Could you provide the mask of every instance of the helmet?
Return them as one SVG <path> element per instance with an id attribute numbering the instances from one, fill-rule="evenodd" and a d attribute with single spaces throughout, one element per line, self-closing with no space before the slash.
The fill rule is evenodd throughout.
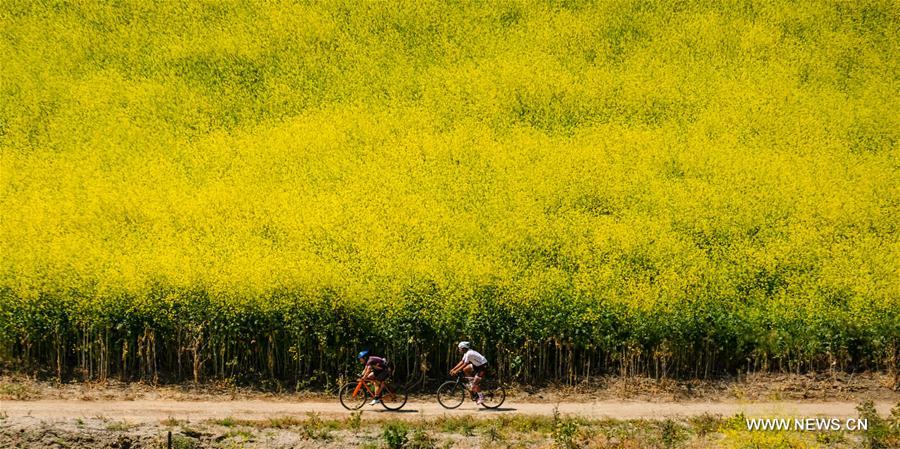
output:
<path id="1" fill-rule="evenodd" d="M 471 345 L 470 342 L 466 341 L 461 341 L 460 343 L 459 341 L 458 348 L 461 349 L 471 349 Z"/>
<path id="2" fill-rule="evenodd" d="M 363 350 L 357 355 L 357 359 L 364 358 L 369 354 L 369 351 L 367 350 Z"/>

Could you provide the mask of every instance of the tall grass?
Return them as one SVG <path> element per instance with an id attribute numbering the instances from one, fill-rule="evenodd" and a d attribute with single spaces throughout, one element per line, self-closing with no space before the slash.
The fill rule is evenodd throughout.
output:
<path id="1" fill-rule="evenodd" d="M 182 2 L 10 0 L 0 4 L 0 252 L 0 358 L 16 368 L 84 378 L 269 380 L 321 384 L 354 367 L 351 355 L 364 346 L 389 354 L 411 378 L 439 377 L 455 357 L 453 341 L 468 338 L 489 355 L 507 380 L 575 382 L 603 373 L 700 376 L 738 370 L 897 369 L 900 340 L 898 117 L 898 8 L 891 2 L 614 1 L 380 2 Z"/>

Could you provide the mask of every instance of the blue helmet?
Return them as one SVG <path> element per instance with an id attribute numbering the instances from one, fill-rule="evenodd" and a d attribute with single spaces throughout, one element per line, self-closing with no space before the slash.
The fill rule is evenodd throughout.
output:
<path id="1" fill-rule="evenodd" d="M 363 350 L 357 355 L 357 359 L 364 358 L 369 354 L 369 351 L 367 350 Z"/>

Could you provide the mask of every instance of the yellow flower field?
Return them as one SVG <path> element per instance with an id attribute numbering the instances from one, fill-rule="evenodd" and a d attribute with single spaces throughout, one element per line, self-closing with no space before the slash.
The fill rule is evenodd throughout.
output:
<path id="1" fill-rule="evenodd" d="M 386 352 L 410 376 L 438 375 L 453 356 L 453 341 L 470 338 L 494 360 L 503 376 L 514 380 L 575 382 L 600 372 L 698 377 L 739 370 L 897 369 L 900 358 L 900 175 L 897 144 L 900 137 L 900 8 L 892 1 L 602 1 L 572 0 L 426 1 L 119 1 L 8 0 L 0 3 L 0 358 L 18 369 L 85 378 L 224 378 L 324 383 L 348 368 L 360 347 Z"/>

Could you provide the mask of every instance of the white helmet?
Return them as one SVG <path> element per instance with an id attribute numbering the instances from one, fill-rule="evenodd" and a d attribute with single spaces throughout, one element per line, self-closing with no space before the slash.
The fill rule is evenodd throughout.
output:
<path id="1" fill-rule="evenodd" d="M 459 341 L 458 348 L 461 349 L 471 349 L 471 345 L 470 342 L 466 341 L 461 341 L 460 343 Z"/>

